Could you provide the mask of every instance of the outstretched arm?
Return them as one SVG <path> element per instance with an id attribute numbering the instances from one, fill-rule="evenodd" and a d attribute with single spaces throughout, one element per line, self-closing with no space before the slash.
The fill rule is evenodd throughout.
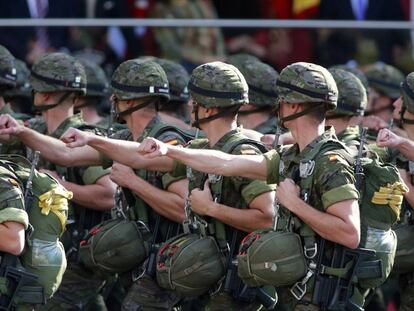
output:
<path id="1" fill-rule="evenodd" d="M 254 179 L 266 180 L 267 174 L 267 163 L 265 158 L 261 155 L 233 155 L 214 150 L 196 149 L 192 149 L 173 146 L 161 142 L 153 138 L 146 138 L 137 149 L 138 153 L 148 158 L 153 158 L 165 156 L 178 161 L 199 171 L 227 176 L 239 176 Z"/>
<path id="2" fill-rule="evenodd" d="M 103 154 L 114 161 L 136 169 L 144 169 L 158 171 L 172 171 L 173 161 L 167 157 L 162 158 L 152 159 L 140 155 L 137 151 L 140 145 L 140 143 L 128 141 L 108 138 L 96 135 L 89 132 L 85 132 L 72 128 L 71 128 L 62 135 L 61 140 L 66 143 L 66 146 L 75 150 L 81 147 L 87 146 L 97 152 Z"/>
<path id="3" fill-rule="evenodd" d="M 409 160 L 414 161 L 414 142 L 409 139 L 399 136 L 387 129 L 383 129 L 378 133 L 377 140 L 377 145 L 380 147 L 385 147 L 396 148 Z"/>
<path id="4" fill-rule="evenodd" d="M 100 165 L 99 154 L 96 150 L 87 146 L 75 149 L 68 148 L 63 142 L 55 138 L 41 134 L 31 129 L 20 124 L 8 114 L 0 115 L 0 135 L 14 135 L 27 146 L 32 149 L 40 151 L 42 155 L 42 158 L 61 166 L 73 166 L 96 165 Z"/>

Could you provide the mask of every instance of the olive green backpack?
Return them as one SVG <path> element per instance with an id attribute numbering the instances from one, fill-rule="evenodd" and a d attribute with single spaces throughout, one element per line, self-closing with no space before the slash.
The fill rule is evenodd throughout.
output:
<path id="1" fill-rule="evenodd" d="M 35 170 L 33 175 L 32 184 L 32 196 L 31 207 L 25 207 L 29 217 L 30 224 L 34 229 L 27 237 L 27 241 L 25 250 L 20 256 L 21 263 L 26 270 L 34 274 L 38 277 L 38 283 L 43 287 L 46 298 L 51 298 L 58 288 L 60 284 L 67 265 L 63 246 L 59 240 L 65 229 L 68 212 L 68 199 L 71 199 L 72 194 L 62 187 L 55 179 L 48 175 L 39 172 Z M 31 163 L 26 159 L 20 156 L 14 155 L 1 155 L 0 159 L 1 163 L 9 168 L 22 182 L 27 183 L 31 167 Z"/>

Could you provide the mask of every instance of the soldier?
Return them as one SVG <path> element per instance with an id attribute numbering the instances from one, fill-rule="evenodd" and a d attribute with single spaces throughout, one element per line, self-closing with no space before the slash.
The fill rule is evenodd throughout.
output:
<path id="1" fill-rule="evenodd" d="M 114 72 L 111 83 L 113 94 L 112 98 L 117 111 L 117 117 L 123 119 L 129 128 L 118 132 L 111 137 L 131 141 L 141 141 L 148 136 L 154 136 L 170 144 L 177 144 L 184 143 L 184 138 L 175 127 L 166 125 L 160 121 L 156 109 L 159 104 L 168 101 L 169 97 L 168 82 L 164 71 L 159 65 L 151 61 L 135 60 L 130 60 L 121 64 Z M 175 222 L 182 223 L 184 216 L 183 208 L 184 200 L 178 195 L 162 190 L 161 183 L 162 175 L 144 170 L 134 170 L 119 163 L 113 163 L 111 177 L 122 189 L 117 198 L 119 207 L 129 220 L 143 222 L 152 232 L 159 227 L 155 242 L 159 243 L 174 235 L 178 226 Z M 0 118 L 0 123 L 7 126 L 9 132 L 17 136 L 35 150 L 40 150 L 47 159 L 54 161 L 60 165 L 97 165 L 101 163 L 109 167 L 112 163 L 109 158 L 103 156 L 96 150 L 90 147 L 80 148 L 75 153 L 60 141 L 47 136 L 43 136 L 20 126 L 9 117 Z M 129 270 L 124 276 L 126 289 L 132 287 L 123 304 L 123 310 L 135 310 L 143 305 L 148 306 L 156 305 L 163 309 L 170 309 L 181 299 L 170 292 L 160 289 L 150 275 L 143 274 L 141 278 L 135 277 L 141 273 L 142 268 L 138 267 L 133 271 Z M 111 152 L 106 154 L 117 162 L 121 162 L 122 158 Z M 137 282 L 131 284 L 131 279 Z"/>
<path id="2" fill-rule="evenodd" d="M 96 64 L 92 62 L 84 60 L 79 60 L 85 69 L 87 82 L 86 87 L 86 94 L 79 99 L 75 106 L 75 109 L 80 111 L 85 122 L 89 124 L 96 124 L 106 130 L 110 127 L 110 123 L 108 119 L 104 119 L 101 115 L 102 106 L 105 105 L 105 101 L 109 101 L 110 92 L 109 85 L 104 70 Z"/>
<path id="3" fill-rule="evenodd" d="M 166 59 L 156 58 L 153 60 L 160 65 L 164 70 L 167 76 L 169 83 L 170 95 L 170 99 L 167 103 L 160 106 L 161 115 L 165 122 L 170 123 L 183 128 L 188 128 L 191 120 L 190 119 L 191 108 L 189 104 L 189 94 L 187 86 L 189 78 L 188 74 L 184 67 L 178 63 Z"/>
<path id="4" fill-rule="evenodd" d="M 19 120 L 27 120 L 31 118 L 31 110 L 32 90 L 31 86 L 29 82 L 30 71 L 24 62 L 20 60 L 16 59 L 15 62 L 17 74 L 16 87 L 12 89 L 5 91 L 3 96 L 5 101 L 10 105 L 11 109 L 4 110 L 2 113 L 11 113 L 13 117 Z"/>
<path id="5" fill-rule="evenodd" d="M 368 117 L 372 115 L 376 116 L 380 118 L 389 125 L 391 125 L 392 119 L 393 103 L 400 95 L 399 87 L 401 82 L 404 80 L 404 76 L 401 71 L 394 67 L 393 66 L 380 63 L 371 66 L 365 73 L 368 79 L 369 85 L 368 104 L 364 115 Z M 370 130 L 368 136 L 371 141 L 375 141 L 378 131 L 376 130 Z"/>
<path id="6" fill-rule="evenodd" d="M 68 200 L 73 196 L 51 177 L 36 170 L 24 157 L 3 155 L 0 158 L 0 228 L 2 235 L 0 250 L 1 255 L 0 276 L 4 285 L 0 295 L 0 307 L 9 310 L 9 302 L 12 309 L 17 305 L 18 310 L 31 310 L 34 305 L 43 304 L 55 293 L 61 282 L 63 274 L 66 268 L 66 260 L 63 246 L 58 240 L 64 231 L 68 214 Z M 27 239 L 25 244 L 25 230 L 27 230 Z"/>
<path id="7" fill-rule="evenodd" d="M 254 130 L 264 134 L 275 134 L 277 122 L 274 112 L 277 103 L 276 82 L 278 74 L 272 67 L 258 60 L 253 60 L 247 55 L 243 57 L 243 55 L 228 56 L 227 62 L 237 67 L 244 76 L 249 87 L 249 104 L 242 107 L 239 112 L 238 117 L 238 122 L 245 128 Z"/>
<path id="8" fill-rule="evenodd" d="M 59 291 L 44 309 L 51 309 L 55 308 L 66 309 L 90 307 L 97 309 L 104 309 L 104 303 L 98 293 L 103 285 L 103 280 L 84 269 L 77 261 L 77 251 L 79 242 L 87 230 L 102 221 L 104 216 L 103 212 L 110 210 L 113 206 L 113 196 L 116 188 L 109 178 L 110 170 L 105 170 L 101 167 L 89 167 L 67 168 L 42 160 L 40 165 L 44 171 L 55 177 L 61 184 L 74 193 L 73 202 L 70 212 L 70 219 L 67 230 L 62 238 L 68 258 L 68 268 Z M 73 107 L 79 95 L 84 94 L 86 86 L 85 69 L 71 56 L 61 53 L 51 53 L 40 58 L 33 66 L 30 81 L 34 91 L 34 108 L 42 112 L 42 119 L 31 119 L 28 127 L 20 127 L 25 130 L 36 133 L 41 137 L 48 135 L 58 138 L 70 126 L 80 128 L 93 129 L 86 126 L 80 115 L 73 115 Z M 8 153 L 30 154 L 31 150 L 21 144 L 31 147 L 24 138 L 13 139 L 5 146 Z M 6 118 L 14 119 L 8 115 L 1 115 Z M 47 154 L 50 150 L 46 148 L 43 154 Z"/>
<path id="9" fill-rule="evenodd" d="M 296 216 L 316 233 L 318 237 L 328 242 L 324 254 L 329 255 L 333 246 L 329 241 L 350 248 L 357 248 L 360 240 L 360 223 L 358 201 L 359 194 L 354 185 L 354 179 L 352 168 L 337 151 L 338 145 L 332 129 L 324 130 L 326 112 L 335 108 L 337 100 L 337 87 L 331 74 L 325 68 L 309 63 L 296 63 L 286 67 L 281 73 L 277 82 L 279 98 L 279 116 L 283 125 L 290 129 L 297 143 L 279 155 L 275 150 L 263 155 L 229 155 L 214 151 L 177 148 L 160 143 L 152 139 L 145 140 L 138 148 L 139 152 L 148 153 L 148 157 L 164 155 L 189 165 L 197 170 L 227 176 L 243 176 L 249 178 L 266 179 L 270 182 L 278 182 L 276 196 L 281 205 Z M 288 310 L 317 310 L 324 306 L 312 301 L 312 286 L 307 286 L 303 292 L 305 298 L 295 295 L 301 300 L 295 300 L 289 291 L 284 291 L 280 300 Z M 313 176 L 313 182 L 308 189 L 299 187 L 296 183 L 309 176 Z M 309 274 L 300 284 L 312 284 L 313 276 Z M 362 307 L 363 301 L 355 303 Z M 352 291 L 357 294 L 355 286 Z M 325 155 L 326 150 L 331 151 Z"/>
<path id="10" fill-rule="evenodd" d="M 349 72 L 341 69 L 329 69 L 336 83 L 338 90 L 338 100 L 336 109 L 327 113 L 326 122 L 329 125 L 334 127 L 339 140 L 347 144 L 356 145 L 352 143 L 359 140 L 359 131 L 358 127 L 350 126 L 351 120 L 354 117 L 363 116 L 365 108 L 367 104 L 367 97 L 366 90 L 359 79 L 356 76 Z"/>
<path id="11" fill-rule="evenodd" d="M 413 299 L 414 287 L 412 283 L 414 272 L 414 266 L 410 264 L 410 260 L 406 260 L 412 255 L 413 223 L 414 192 L 414 165 L 412 161 L 412 150 L 409 148 L 413 146 L 414 132 L 414 73 L 410 73 L 401 84 L 401 95 L 394 103 L 394 116 L 395 124 L 399 126 L 403 129 L 407 136 L 406 138 L 399 137 L 388 129 L 380 130 L 377 140 L 378 147 L 387 147 L 386 152 L 387 157 L 386 161 L 393 163 L 398 167 L 401 175 L 409 189 L 409 193 L 405 194 L 404 199 L 400 222 L 395 228 L 398 239 L 397 251 L 393 273 L 398 276 L 400 292 L 400 306 L 399 310 L 407 311 L 414 310 L 414 303 Z"/>

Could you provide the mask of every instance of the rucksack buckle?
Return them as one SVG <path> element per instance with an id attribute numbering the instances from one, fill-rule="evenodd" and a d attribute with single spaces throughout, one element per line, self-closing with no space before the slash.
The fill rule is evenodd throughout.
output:
<path id="1" fill-rule="evenodd" d="M 310 279 L 314 274 L 314 272 L 310 269 L 308 269 L 307 273 L 304 278 L 300 281 L 296 282 L 290 289 L 291 294 L 298 300 L 300 300 L 305 296 L 307 289 L 307 284 Z"/>
<path id="2" fill-rule="evenodd" d="M 304 246 L 304 254 L 307 259 L 314 259 L 316 256 L 318 252 L 317 248 L 317 244 L 316 241 L 312 247 L 310 247 Z"/>
<path id="3" fill-rule="evenodd" d="M 299 167 L 300 178 L 305 178 L 313 174 L 313 173 L 315 166 L 315 162 L 314 160 L 310 160 L 305 162 L 300 162 Z"/>

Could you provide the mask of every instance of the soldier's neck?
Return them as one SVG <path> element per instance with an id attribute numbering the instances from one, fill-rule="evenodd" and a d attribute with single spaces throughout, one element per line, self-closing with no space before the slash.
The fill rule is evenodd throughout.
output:
<path id="1" fill-rule="evenodd" d="M 102 121 L 102 117 L 97 113 L 96 109 L 92 108 L 91 108 L 88 106 L 87 106 L 80 109 L 81 111 L 82 117 L 85 122 L 89 124 L 96 124 Z"/>
<path id="2" fill-rule="evenodd" d="M 335 130 L 336 134 L 338 134 L 346 130 L 349 125 L 349 122 L 341 118 L 336 118 L 338 119 L 328 119 L 325 123 L 329 126 L 333 126 Z"/>
<path id="3" fill-rule="evenodd" d="M 220 119 L 213 120 L 208 122 L 208 123 L 203 126 L 203 130 L 205 133 L 209 141 L 209 146 L 212 147 L 226 134 L 231 131 L 237 128 L 237 124 L 235 120 L 234 121 L 230 121 L 226 119 L 218 118 Z"/>
<path id="4" fill-rule="evenodd" d="M 0 98 L 0 109 L 3 109 L 5 107 L 6 103 L 3 97 L 1 95 Z"/>
<path id="5" fill-rule="evenodd" d="M 47 110 L 42 113 L 42 116 L 47 126 L 47 133 L 50 134 L 54 132 L 65 120 L 73 116 L 73 106 L 58 105 L 57 107 Z"/>
<path id="6" fill-rule="evenodd" d="M 244 115 L 239 115 L 238 117 L 238 121 L 241 126 L 242 124 L 244 128 L 249 129 L 254 129 L 261 124 L 265 122 L 269 119 L 269 114 L 266 112 L 257 112 L 252 114 Z"/>
<path id="7" fill-rule="evenodd" d="M 302 152 L 306 147 L 308 145 L 318 137 L 325 132 L 325 121 L 319 124 L 315 124 L 313 121 L 304 118 L 302 120 L 297 119 L 295 125 L 291 129 L 291 133 L 299 147 L 299 150 Z"/>
<path id="8" fill-rule="evenodd" d="M 150 122 L 153 120 L 156 115 L 155 113 L 151 114 L 146 113 L 138 114 L 139 111 L 134 111 L 131 115 L 127 116 L 126 121 L 127 126 L 130 131 L 131 131 L 134 141 L 136 141 L 141 135 Z"/>

